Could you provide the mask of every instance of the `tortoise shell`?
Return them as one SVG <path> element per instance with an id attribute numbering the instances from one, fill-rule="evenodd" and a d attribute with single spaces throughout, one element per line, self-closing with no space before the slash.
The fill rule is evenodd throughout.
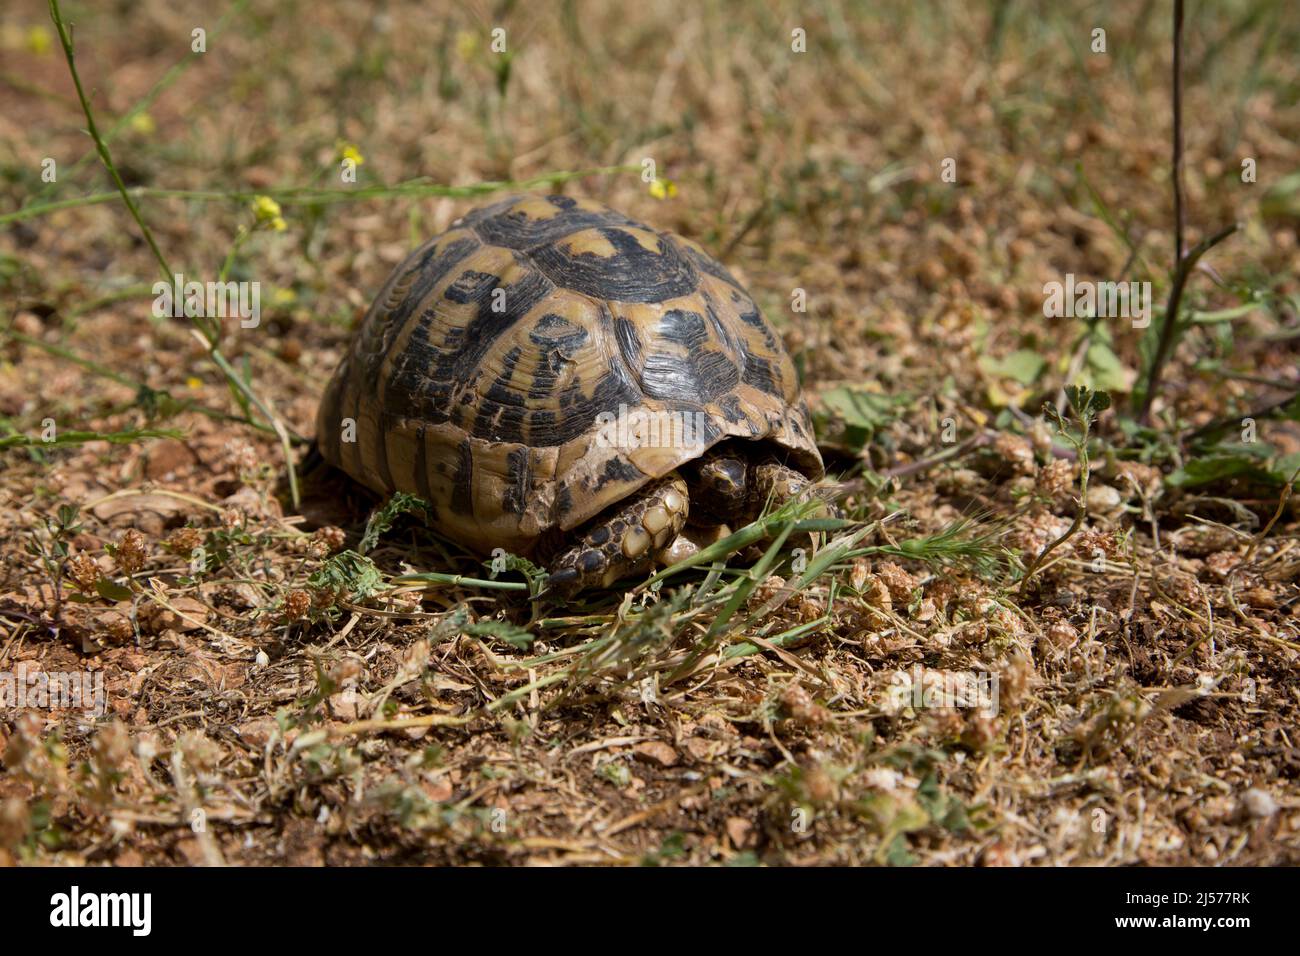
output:
<path id="1" fill-rule="evenodd" d="M 412 253 L 390 276 L 368 313 L 325 393 L 317 416 L 318 445 L 325 459 L 374 491 L 416 493 L 431 504 L 430 524 L 452 539 L 484 555 L 499 547 L 525 556 L 555 532 L 567 532 L 729 437 L 755 440 L 815 480 L 824 472 L 792 363 L 779 338 L 743 287 L 695 242 L 645 226 L 601 204 L 565 196 L 514 196 L 474 211 Z M 661 429 L 658 441 L 647 421 L 687 425 Z M 662 440 L 668 432 L 690 440 Z"/>

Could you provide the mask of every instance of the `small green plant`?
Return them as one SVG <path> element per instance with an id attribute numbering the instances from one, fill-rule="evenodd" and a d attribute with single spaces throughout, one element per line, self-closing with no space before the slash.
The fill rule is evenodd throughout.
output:
<path id="1" fill-rule="evenodd" d="M 79 519 L 79 508 L 74 505 L 61 505 L 52 520 L 48 517 L 42 518 L 42 527 L 31 533 L 26 546 L 27 553 L 34 556 L 50 581 L 52 589 L 52 602 L 46 606 L 48 617 L 56 626 L 60 623 L 64 598 L 63 584 L 65 577 L 66 563 L 70 556 L 70 543 L 82 529 Z"/>
<path id="2" fill-rule="evenodd" d="M 683 859 L 688 853 L 684 834 L 675 830 L 667 834 L 661 842 L 658 848 L 645 854 L 641 861 L 641 866 L 655 867 L 671 863 Z"/>
<path id="3" fill-rule="evenodd" d="M 1019 591 L 1022 596 L 1026 593 L 1030 581 L 1051 553 L 1078 532 L 1087 516 L 1087 495 L 1090 470 L 1089 443 L 1092 427 L 1098 416 L 1111 405 L 1109 394 L 1078 386 L 1070 386 L 1065 390 L 1068 404 L 1073 413 L 1073 421 L 1068 421 L 1050 402 L 1043 406 L 1043 414 L 1054 423 L 1059 433 L 1077 451 L 1080 491 L 1075 517 L 1067 530 L 1048 544 L 1030 561 L 1021 580 Z"/>
<path id="4" fill-rule="evenodd" d="M 536 638 L 531 632 L 526 629 L 505 621 L 491 620 L 484 620 L 467 625 L 464 629 L 464 633 L 476 637 L 493 637 L 517 649 L 526 650 L 530 648 Z"/>
<path id="5" fill-rule="evenodd" d="M 364 534 L 358 546 L 358 552 L 363 555 L 375 547 L 380 536 L 390 530 L 397 517 L 405 514 L 421 512 L 427 515 L 429 511 L 429 504 L 420 497 L 402 492 L 396 492 L 382 506 L 370 515 Z"/>
<path id="6" fill-rule="evenodd" d="M 617 759 L 613 759 L 600 764 L 596 771 L 596 775 L 621 789 L 627 787 L 631 782 L 632 776 L 631 772 L 625 763 Z"/>
<path id="7" fill-rule="evenodd" d="M 346 550 L 331 557 L 309 578 L 308 583 L 311 588 L 354 600 L 366 598 L 385 587 L 383 575 L 370 559 L 351 550 Z"/>

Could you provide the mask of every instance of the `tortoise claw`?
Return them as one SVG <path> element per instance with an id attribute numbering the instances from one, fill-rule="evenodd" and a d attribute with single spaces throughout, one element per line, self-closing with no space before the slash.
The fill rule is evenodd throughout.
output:
<path id="1" fill-rule="evenodd" d="M 576 568 L 567 567 L 554 571 L 548 575 L 543 589 L 537 594 L 536 598 L 570 597 L 576 592 L 580 577 Z"/>

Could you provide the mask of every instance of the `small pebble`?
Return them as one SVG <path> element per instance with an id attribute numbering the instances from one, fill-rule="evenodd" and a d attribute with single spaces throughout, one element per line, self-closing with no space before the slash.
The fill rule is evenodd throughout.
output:
<path id="1" fill-rule="evenodd" d="M 1244 815 L 1257 819 L 1265 819 L 1274 815 L 1278 811 L 1277 803 L 1269 793 L 1259 788 L 1252 788 L 1241 794 L 1240 805 Z"/>

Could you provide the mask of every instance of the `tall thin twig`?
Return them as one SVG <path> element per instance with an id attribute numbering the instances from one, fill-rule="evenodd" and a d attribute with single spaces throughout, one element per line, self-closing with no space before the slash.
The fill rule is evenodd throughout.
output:
<path id="1" fill-rule="evenodd" d="M 1172 156 L 1175 223 L 1175 264 L 1181 264 L 1183 260 L 1185 221 L 1183 204 L 1184 178 L 1182 115 L 1182 36 L 1184 7 L 1183 0 L 1175 0 L 1173 35 L 1173 151 Z"/>
<path id="2" fill-rule="evenodd" d="M 1146 372 L 1138 418 L 1142 422 L 1148 421 L 1152 404 L 1158 391 L 1164 369 L 1178 336 L 1178 315 L 1185 286 L 1200 257 L 1211 248 L 1231 235 L 1239 227 L 1236 223 L 1224 228 L 1199 244 L 1189 253 L 1185 253 L 1184 167 L 1182 117 L 1182 36 L 1184 7 L 1183 0 L 1175 0 L 1173 31 L 1173 143 L 1172 147 L 1175 236 L 1175 254 L 1172 284 L 1161 324 L 1157 347 Z"/>

